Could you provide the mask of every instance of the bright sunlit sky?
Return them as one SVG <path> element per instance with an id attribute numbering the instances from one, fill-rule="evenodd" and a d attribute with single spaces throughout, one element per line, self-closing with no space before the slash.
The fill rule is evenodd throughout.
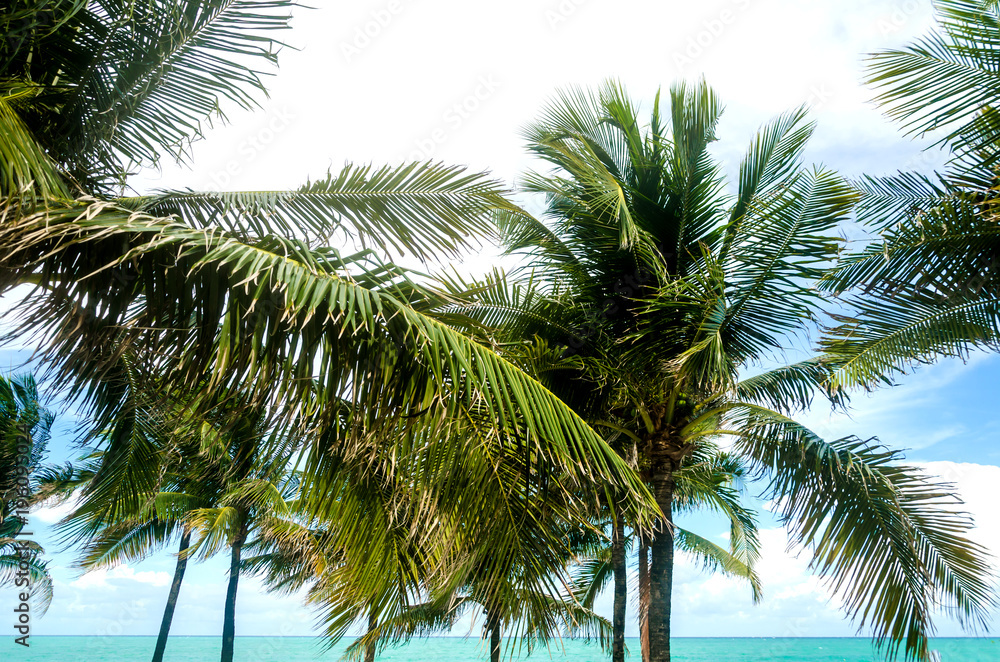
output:
<path id="1" fill-rule="evenodd" d="M 455 0 L 359 0 L 352 2 L 312 0 L 317 9 L 298 9 L 276 75 L 268 80 L 271 95 L 255 113 L 230 108 L 229 125 L 213 127 L 193 149 L 192 165 L 138 174 L 134 188 L 275 189 L 295 187 L 348 161 L 380 163 L 433 159 L 488 170 L 511 184 L 530 165 L 519 133 L 559 86 L 598 84 L 607 77 L 618 77 L 636 98 L 650 102 L 658 87 L 704 75 L 727 105 L 714 149 L 732 171 L 756 127 L 776 114 L 807 103 L 819 125 L 806 157 L 850 176 L 935 167 L 941 154 L 921 152 L 928 143 L 903 138 L 870 102 L 872 93 L 860 83 L 865 52 L 903 45 L 933 26 L 930 2 L 912 0 L 703 0 L 699 2 L 616 0 L 510 0 L 490 4 Z M 825 409 L 809 412 L 804 419 L 825 436 L 876 436 L 893 448 L 908 449 L 907 458 L 954 482 L 977 522 L 973 537 L 1000 553 L 1000 518 L 993 495 L 1000 480 L 1000 412 L 997 407 L 1000 355 L 975 355 L 966 363 L 952 360 L 919 370 L 894 389 L 854 396 L 852 416 L 829 416 Z M 746 585 L 702 573 L 694 563 L 682 557 L 676 575 L 673 628 L 676 636 L 852 636 L 856 631 L 808 568 L 808 555 L 788 551 L 785 533 L 765 511 L 762 518 L 764 602 L 754 606 Z M 51 554 L 57 599 L 47 616 L 35 621 L 37 634 L 156 634 L 175 559 L 166 553 L 112 570 L 82 575 L 72 568 L 73 554 L 60 551 L 47 530 L 67 509 L 46 508 L 33 515 L 34 529 Z M 174 623 L 175 634 L 220 634 L 227 561 L 220 557 L 188 569 Z M 266 596 L 255 579 L 241 581 L 236 635 L 312 634 L 313 616 L 296 597 Z M 67 459 L 73 412 L 60 411 L 59 432 L 52 444 L 52 459 Z M 681 523 L 725 544 L 723 522 L 705 515 Z M 497 251 L 486 246 L 458 267 L 479 272 L 492 265 Z M 4 370 L 26 355 L 10 350 L 1 357 Z M 941 619 L 941 635 L 961 635 L 955 623 Z M 611 616 L 611 595 L 599 599 L 598 610 Z M 638 634 L 630 617 L 628 635 Z M 454 633 L 470 631 L 466 621 Z"/>

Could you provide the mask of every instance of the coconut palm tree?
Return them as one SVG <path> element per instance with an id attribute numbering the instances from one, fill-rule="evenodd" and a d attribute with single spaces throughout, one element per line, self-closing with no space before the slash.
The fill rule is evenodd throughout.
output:
<path id="1" fill-rule="evenodd" d="M 692 458 L 676 473 L 675 512 L 679 514 L 707 509 L 724 515 L 730 522 L 730 549 L 724 549 L 711 541 L 679 526 L 674 526 L 673 535 L 677 549 L 690 555 L 706 570 L 745 580 L 751 585 L 755 603 L 761 599 L 762 586 L 753 566 L 759 558 L 756 516 L 740 503 L 738 485 L 748 477 L 744 468 L 737 459 L 724 454 Z M 622 517 L 607 523 L 612 529 L 609 544 L 600 546 L 579 564 L 574 575 L 573 594 L 583 607 L 593 609 L 595 600 L 610 581 L 614 584 L 612 662 L 622 662 L 625 658 L 624 636 L 627 589 L 626 555 L 635 548 L 638 534 L 626 535 Z M 641 571 L 639 593 L 639 628 L 643 659 L 648 658 L 648 541 L 642 541 L 638 554 Z"/>
<path id="2" fill-rule="evenodd" d="M 191 419 L 189 403 L 182 394 L 174 396 L 171 411 L 155 411 L 143 404 L 132 404 L 132 419 L 114 421 L 118 427 L 130 430 L 130 444 L 149 454 L 143 461 L 117 461 L 109 451 L 95 452 L 76 468 L 73 479 L 60 478 L 51 488 L 66 493 L 80 489 L 80 504 L 57 525 L 67 543 L 82 545 L 81 567 L 89 570 L 142 559 L 179 536 L 177 563 L 152 661 L 162 660 L 187 561 L 193 554 L 202 560 L 226 548 L 231 550 L 230 575 L 224 612 L 222 660 L 232 660 L 235 631 L 235 609 L 242 548 L 260 527 L 278 528 L 274 521 L 291 516 L 287 502 L 298 483 L 287 474 L 290 457 L 298 442 L 284 439 L 274 444 L 262 443 L 268 432 L 264 416 L 250 417 L 227 397 L 209 419 Z M 148 392 L 157 388 L 155 379 L 140 377 L 131 361 L 127 361 L 130 380 L 127 397 L 149 403 Z M 152 483 L 152 489 L 141 493 L 133 491 L 137 484 Z M 116 429 L 106 431 L 105 436 L 114 436 Z M 155 480 L 142 473 L 156 473 Z"/>
<path id="3" fill-rule="evenodd" d="M 230 565 L 223 624 L 222 662 L 232 662 L 234 653 L 236 600 L 244 545 L 251 541 L 258 527 L 268 522 L 292 516 L 287 500 L 293 497 L 297 489 L 297 481 L 289 479 L 288 466 L 296 445 L 290 440 L 279 441 L 285 452 L 273 452 L 273 446 L 261 442 L 269 433 L 266 417 L 249 418 L 243 411 L 236 420 L 223 420 L 213 444 L 206 451 L 211 459 L 204 472 L 197 476 L 198 488 L 190 493 L 159 493 L 156 498 L 157 517 L 183 521 L 194 534 L 194 543 L 184 554 L 206 558 L 226 548 L 230 549 Z M 212 494 L 214 498 L 206 501 L 205 494 Z"/>
<path id="4" fill-rule="evenodd" d="M 541 337 L 547 344 L 535 358 L 549 374 L 546 383 L 595 426 L 618 431 L 634 444 L 628 449 L 653 492 L 663 516 L 650 541 L 648 628 L 650 661 L 668 661 L 672 572 L 677 533 L 672 517 L 677 499 L 678 474 L 691 456 L 718 452 L 716 439 L 729 438 L 730 452 L 768 484 L 794 541 L 813 551 L 813 566 L 843 598 L 846 611 L 893 651 L 904 645 L 907 655 L 926 659 L 932 612 L 941 602 L 953 605 L 964 620 L 980 622 L 993 602 L 985 551 L 962 536 L 971 523 L 950 508 L 951 490 L 896 462 L 898 454 L 856 437 L 826 441 L 791 418 L 821 392 L 836 406 L 844 405 L 845 392 L 826 386 L 838 364 L 821 355 L 782 367 L 778 361 L 821 312 L 823 300 L 812 285 L 838 250 L 835 231 L 855 202 L 854 191 L 831 171 L 803 168 L 800 156 L 812 129 L 801 109 L 782 116 L 760 129 L 741 164 L 734 195 L 727 192 L 719 165 L 709 152 L 722 106 L 706 84 L 672 87 L 665 117 L 657 94 L 647 123 L 619 85 L 610 82 L 594 94 L 578 90 L 561 93 L 526 132 L 530 151 L 551 166 L 551 171 L 524 177 L 522 190 L 547 196 L 543 220 L 520 211 L 500 211 L 497 219 L 510 254 L 526 255 L 522 268 L 475 283 L 452 283 L 473 300 L 453 309 L 478 323 L 508 353 Z"/>
<path id="5" fill-rule="evenodd" d="M 445 629 L 475 604 L 488 611 L 486 635 L 491 640 L 490 656 L 500 655 L 500 633 L 507 628 L 524 636 L 529 645 L 547 640 L 560 624 L 577 633 L 604 623 L 570 596 L 560 597 L 561 587 L 568 584 L 567 567 L 581 541 L 595 537 L 580 506 L 576 488 L 567 487 L 556 472 L 530 466 L 538 460 L 528 447 L 500 452 L 472 426 L 457 426 L 450 431 L 464 439 L 462 467 L 427 439 L 415 439 L 406 452 L 382 440 L 383 435 L 406 434 L 401 430 L 382 432 L 374 418 L 370 441 L 363 452 L 338 450 L 328 453 L 325 461 L 338 463 L 336 488 L 328 491 L 324 509 L 310 520 L 292 525 L 283 522 L 275 534 L 261 538 L 247 564 L 262 573 L 271 588 L 290 592 L 307 587 L 308 602 L 319 609 L 329 644 L 336 642 L 358 621 L 367 617 L 367 633 L 348 648 L 348 656 L 372 661 L 378 649 L 419 634 Z M 345 421 L 365 414 L 346 401 L 342 403 L 342 434 L 353 427 Z M 461 495 L 461 504 L 443 491 Z"/>
<path id="6" fill-rule="evenodd" d="M 205 435 L 213 444 L 216 437 L 207 423 L 190 421 L 183 395 L 173 394 L 169 401 L 153 394 L 159 389 L 154 375 L 145 374 L 135 356 L 125 352 L 115 367 L 115 381 L 106 384 L 110 393 L 121 400 L 116 407 L 122 414 L 110 420 L 107 428 L 86 431 L 82 441 L 95 447 L 92 451 L 64 469 L 48 471 L 41 481 L 42 492 L 48 498 L 79 498 L 75 509 L 56 525 L 64 545 L 80 547 L 79 567 L 86 571 L 113 566 L 126 561 L 136 562 L 163 548 L 176 538 L 180 540 L 176 565 L 152 659 L 156 662 L 162 660 L 188 560 L 191 532 L 174 509 L 167 518 L 157 512 L 156 502 L 173 494 L 199 492 L 203 501 L 212 501 L 202 474 L 206 470 Z"/>
<path id="7" fill-rule="evenodd" d="M 24 587 L 30 587 L 29 593 L 43 614 L 52 601 L 52 582 L 46 563 L 40 558 L 43 550 L 36 541 L 20 537 L 27 523 L 26 512 L 38 499 L 38 474 L 45 455 L 54 415 L 40 404 L 36 383 L 30 374 L 9 377 L 0 376 L 0 586 L 12 585 L 20 588 L 19 593 L 25 592 Z"/>
<path id="8" fill-rule="evenodd" d="M 77 462 L 59 470 L 50 471 L 42 480 L 42 488 L 49 498 L 63 500 L 79 496 L 81 501 L 72 512 L 56 524 L 56 530 L 61 532 L 65 546 L 81 546 L 79 567 L 85 571 L 114 566 L 125 561 L 138 562 L 166 546 L 179 534 L 180 543 L 174 572 L 152 658 L 153 662 L 162 661 L 188 561 L 187 551 L 191 543 L 191 532 L 178 524 L 176 519 L 159 519 L 155 509 L 156 493 L 143 495 L 148 501 L 146 506 L 135 512 L 127 512 L 118 508 L 111 508 L 115 518 L 110 520 L 107 506 L 109 497 L 117 501 L 125 500 L 121 493 L 112 493 L 95 479 L 99 476 L 101 482 L 116 480 L 126 483 L 121 476 L 110 476 L 104 452 L 97 451 L 80 458 Z M 163 472 L 167 489 L 190 481 L 192 477 L 179 472 L 176 466 Z M 118 467 L 120 472 L 129 472 L 131 465 L 123 464 Z"/>
<path id="9" fill-rule="evenodd" d="M 903 49 L 877 52 L 869 58 L 867 82 L 877 90 L 876 100 L 909 135 L 931 135 L 939 138 L 932 148 L 945 148 L 951 157 L 941 173 L 900 172 L 894 176 L 866 177 L 857 183 L 862 195 L 857 216 L 872 238 L 862 249 L 845 254 L 822 284 L 827 289 L 844 294 L 850 312 L 837 318 L 839 323 L 828 330 L 823 347 L 843 364 L 834 376 L 838 383 L 872 386 L 894 378 L 912 366 L 942 356 L 965 356 L 976 347 L 997 350 L 1000 345 L 1000 216 L 997 212 L 998 186 L 996 163 L 1000 153 L 1000 84 L 997 80 L 995 63 L 1000 47 L 1000 13 L 996 2 L 942 0 L 935 2 L 939 29 Z"/>
<path id="10" fill-rule="evenodd" d="M 376 650 L 421 635 L 450 630 L 463 616 L 480 609 L 483 616 L 483 639 L 487 641 L 488 659 L 494 662 L 501 660 L 504 636 L 529 651 L 561 632 L 599 641 L 606 649 L 610 643 L 610 624 L 564 590 L 569 584 L 568 565 L 596 541 L 595 531 L 580 528 L 574 490 L 558 484 L 557 475 L 525 471 L 525 454 L 510 454 L 499 459 L 494 469 L 473 481 L 460 477 L 462 491 L 476 503 L 477 520 L 439 508 L 433 524 L 449 529 L 448 546 L 429 548 L 418 543 L 399 548 L 410 558 L 399 565 L 422 568 L 421 580 L 408 582 L 410 595 L 398 598 L 369 624 L 368 632 L 349 647 L 346 656 L 358 659 L 364 652 L 370 659 Z M 322 579 L 313 600 L 324 604 L 327 620 L 332 624 L 343 609 L 339 603 L 350 583 L 323 583 Z"/>
<path id="11" fill-rule="evenodd" d="M 405 446 L 418 436 L 456 441 L 443 431 L 456 420 L 473 421 L 493 443 L 514 447 L 531 443 L 537 454 L 582 480 L 593 476 L 621 485 L 636 513 L 652 503 L 646 488 L 586 423 L 543 387 L 493 351 L 455 329 L 438 313 L 447 301 L 423 282 L 366 247 L 425 258 L 450 256 L 467 247 L 474 235 L 491 231 L 489 211 L 507 205 L 500 186 L 485 175 L 433 163 L 384 168 L 350 166 L 291 191 L 213 193 L 181 191 L 132 196 L 118 194 L 129 170 L 154 164 L 163 154 L 183 159 L 202 122 L 223 103 L 249 107 L 263 87 L 253 62 L 272 62 L 279 43 L 270 36 L 287 25 L 287 0 L 194 0 L 123 5 L 93 1 L 12 4 L 0 12 L 0 20 L 13 37 L 5 41 L 0 120 L 3 124 L 0 290 L 28 283 L 36 288 L 10 315 L 17 334 L 34 336 L 41 346 L 39 358 L 90 414 L 96 431 L 129 417 L 119 357 L 129 353 L 167 394 L 198 386 L 191 400 L 198 416 L 217 406 L 216 392 L 241 392 L 250 411 L 263 411 L 292 437 L 302 428 L 313 432 L 303 486 L 308 506 L 318 510 L 337 477 L 318 473 L 330 443 L 356 443 L 360 431 L 340 435 L 330 404 L 348 396 L 387 428 L 405 430 L 394 442 Z M 140 462 L 144 456 L 125 434 L 107 439 L 110 456 Z M 133 495 L 148 494 L 148 485 L 136 485 Z M 149 483 L 148 467 L 135 475 Z"/>

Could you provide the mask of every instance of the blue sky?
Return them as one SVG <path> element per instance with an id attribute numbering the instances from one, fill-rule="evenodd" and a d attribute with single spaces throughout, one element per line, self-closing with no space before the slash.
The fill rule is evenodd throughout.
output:
<path id="1" fill-rule="evenodd" d="M 272 94 L 255 113 L 231 111 L 229 126 L 216 125 L 194 149 L 194 167 L 139 173 L 132 186 L 141 191 L 162 187 L 253 189 L 294 187 L 345 162 L 398 162 L 414 156 L 467 164 L 512 182 L 529 164 L 518 133 L 557 87 L 571 84 L 596 85 L 608 76 L 619 77 L 634 94 L 648 100 L 659 86 L 704 75 L 728 104 L 715 149 L 732 170 L 757 125 L 786 110 L 808 103 L 819 125 L 807 158 L 852 176 L 935 167 L 942 155 L 922 151 L 928 143 L 906 139 L 868 102 L 872 93 L 860 84 L 863 53 L 905 43 L 932 26 L 929 1 L 865 1 L 719 0 L 699 3 L 628 0 L 513 0 L 489 5 L 448 0 L 364 1 L 298 11 L 288 41 L 298 49 L 282 52 L 280 72 L 269 82 Z M 873 436 L 954 483 L 980 525 L 973 535 L 1000 553 L 1000 522 L 989 497 L 1000 480 L 1000 410 L 997 406 L 1000 356 L 983 354 L 920 368 L 895 388 L 854 396 L 851 416 L 808 412 L 808 423 L 825 436 Z M 784 532 L 765 515 L 763 574 L 765 601 L 754 607 L 746 587 L 725 578 L 707 576 L 683 558 L 678 568 L 673 630 L 677 636 L 745 635 L 846 636 L 854 633 L 818 580 L 807 572 L 807 556 L 787 552 Z M 106 572 L 81 576 L 72 567 L 72 553 L 51 553 L 58 597 L 49 614 L 37 621 L 37 634 L 148 634 L 156 632 L 174 561 L 166 553 Z M 176 634 L 219 634 L 227 563 L 220 557 L 189 568 L 174 625 Z M 246 580 L 239 595 L 237 635 L 311 634 L 314 616 L 293 597 L 266 596 L 254 580 Z M 45 508 L 33 517 L 40 542 L 55 551 L 48 527 L 63 511 Z M 66 458 L 72 415 L 60 411 L 59 434 L 51 446 L 54 458 Z M 467 271 L 483 271 L 496 257 L 487 246 L 456 266 Z M 704 515 L 685 524 L 702 534 L 722 536 L 723 524 Z M 0 354 L 0 368 L 15 363 L 15 354 Z M 942 621 L 941 634 L 960 634 L 952 623 Z M 610 614 L 610 596 L 604 595 L 598 608 Z"/>

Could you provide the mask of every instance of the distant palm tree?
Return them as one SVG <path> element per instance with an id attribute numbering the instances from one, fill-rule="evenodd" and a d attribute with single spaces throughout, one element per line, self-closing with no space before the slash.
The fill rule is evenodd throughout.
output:
<path id="1" fill-rule="evenodd" d="M 141 560 L 180 534 L 177 563 L 152 660 L 162 660 L 187 562 L 191 554 L 203 559 L 228 547 L 232 556 L 224 615 L 222 660 L 232 660 L 235 631 L 235 608 L 242 548 L 260 525 L 277 526 L 269 520 L 290 516 L 287 502 L 297 483 L 288 479 L 287 466 L 295 443 L 281 442 L 281 453 L 266 443 L 266 423 L 262 417 L 250 418 L 241 410 L 237 419 L 228 418 L 234 403 L 221 406 L 212 420 L 192 419 L 188 401 L 178 396 L 167 412 L 150 409 L 149 390 L 156 388 L 154 379 L 139 379 L 132 366 L 129 397 L 147 404 L 132 404 L 133 417 L 116 421 L 116 427 L 129 430 L 128 447 L 141 449 L 145 457 L 116 462 L 111 452 L 95 452 L 76 468 L 74 478 L 53 482 L 50 491 L 68 492 L 81 488 L 80 504 L 57 525 L 66 541 L 83 545 L 81 566 L 88 570 Z M 152 488 L 142 492 L 134 491 L 139 484 Z M 118 430 L 114 427 L 103 434 L 113 436 Z"/>
<path id="2" fill-rule="evenodd" d="M 762 587 L 754 566 L 759 558 L 759 546 L 756 517 L 740 503 L 739 494 L 734 485 L 749 478 L 738 460 L 723 453 L 707 457 L 691 457 L 675 474 L 676 488 L 674 509 L 676 513 L 694 512 L 708 510 L 720 513 L 730 520 L 730 549 L 725 549 L 705 538 L 675 525 L 673 533 L 676 548 L 694 557 L 704 569 L 749 581 L 755 603 L 761 598 Z M 607 523 L 612 529 L 610 544 L 599 546 L 577 566 L 573 584 L 573 594 L 583 607 L 593 609 L 595 600 L 610 581 L 614 584 L 612 662 L 622 662 L 625 658 L 625 614 L 627 598 L 626 554 L 634 549 L 637 537 L 641 539 L 638 552 L 640 566 L 639 607 L 639 630 L 643 660 L 649 656 L 648 625 L 649 585 L 648 578 L 648 542 L 643 536 L 626 535 L 623 519 L 619 517 Z"/>
<path id="3" fill-rule="evenodd" d="M 179 535 L 180 544 L 176 566 L 152 659 L 156 662 L 162 660 L 187 564 L 191 533 L 174 511 L 170 517 L 158 517 L 156 504 L 164 491 L 172 493 L 206 487 L 201 477 L 207 462 L 201 455 L 203 427 L 190 422 L 184 397 L 175 393 L 168 401 L 159 394 L 156 376 L 144 373 L 134 354 L 125 351 L 109 369 L 110 378 L 104 383 L 109 399 L 104 406 L 118 415 L 105 417 L 107 425 L 88 432 L 83 441 L 97 448 L 64 469 L 48 471 L 41 479 L 41 490 L 50 498 L 79 499 L 74 509 L 56 525 L 64 544 L 81 547 L 79 566 L 87 571 L 114 566 L 125 561 L 136 562 L 163 548 Z"/>
<path id="4" fill-rule="evenodd" d="M 862 194 L 857 216 L 873 239 L 863 249 L 845 253 L 822 287 L 843 294 L 852 313 L 838 317 L 840 324 L 828 330 L 822 346 L 842 364 L 833 378 L 840 384 L 873 386 L 891 380 L 912 366 L 944 356 L 966 356 L 973 348 L 1000 349 L 1000 186 L 996 168 L 1000 153 L 1000 83 L 995 72 L 1000 50 L 1000 13 L 996 2 L 941 0 L 935 3 L 940 28 L 904 49 L 880 51 L 869 58 L 867 82 L 878 90 L 877 101 L 909 134 L 941 136 L 935 146 L 948 150 L 951 157 L 943 173 L 902 172 L 893 176 L 864 178 L 857 183 Z"/>
<path id="5" fill-rule="evenodd" d="M 30 374 L 10 377 L 0 376 L 0 586 L 12 585 L 18 587 L 18 593 L 25 592 L 25 586 L 43 614 L 51 603 L 53 592 L 52 580 L 46 563 L 39 558 L 44 551 L 37 542 L 21 535 L 27 522 L 23 514 L 39 500 L 38 479 L 43 472 L 42 464 L 55 416 L 40 404 L 36 383 Z"/>
<path id="6" fill-rule="evenodd" d="M 480 282 L 451 284 L 473 300 L 453 309 L 478 322 L 508 355 L 521 356 L 535 346 L 534 360 L 549 387 L 594 425 L 617 432 L 632 443 L 621 446 L 648 482 L 664 516 L 650 546 L 648 622 L 649 660 L 669 661 L 669 625 L 676 529 L 671 517 L 678 497 L 678 474 L 693 455 L 717 453 L 716 438 L 731 438 L 731 453 L 764 478 L 795 541 L 814 550 L 813 565 L 844 598 L 845 609 L 892 649 L 904 645 L 908 655 L 926 658 L 932 610 L 943 601 L 954 605 L 963 618 L 980 621 L 994 602 L 985 550 L 962 537 L 970 522 L 950 509 L 950 490 L 895 462 L 897 454 L 856 438 L 826 441 L 789 417 L 809 406 L 815 393 L 824 393 L 835 406 L 845 403 L 844 392 L 826 387 L 838 364 L 824 355 L 773 369 L 786 347 L 813 322 L 824 304 L 813 285 L 837 252 L 836 227 L 847 218 L 856 198 L 853 189 L 830 171 L 802 167 L 802 151 L 813 129 L 802 110 L 784 115 L 760 129 L 742 161 L 734 193 L 728 193 L 719 164 L 709 152 L 722 106 L 706 84 L 673 87 L 665 116 L 656 97 L 645 124 L 636 105 L 617 84 L 609 83 L 595 93 L 575 90 L 561 94 L 526 132 L 530 150 L 553 169 L 523 178 L 523 191 L 547 196 L 543 221 L 519 211 L 497 212 L 509 253 L 527 258 L 514 274 L 497 274 Z"/>
<path id="7" fill-rule="evenodd" d="M 118 471 L 110 476 L 104 452 L 95 451 L 63 469 L 50 472 L 43 480 L 42 487 L 51 498 L 67 499 L 79 496 L 80 502 L 69 515 L 55 525 L 56 530 L 62 532 L 64 544 L 82 546 L 79 566 L 87 572 L 101 568 L 112 567 L 124 561 L 136 562 L 163 548 L 179 533 L 180 541 L 177 561 L 151 662 L 162 662 L 188 559 L 186 552 L 190 545 L 191 533 L 173 519 L 159 519 L 155 511 L 156 492 L 145 494 L 146 504 L 134 513 L 109 505 L 126 500 L 119 490 L 109 490 L 107 483 L 113 481 L 128 485 L 122 474 L 132 471 L 134 463 L 118 465 Z M 163 472 L 165 481 L 170 485 L 184 484 L 183 474 L 175 467 Z"/>
<path id="8" fill-rule="evenodd" d="M 234 654 L 236 600 L 244 547 L 260 527 L 271 521 L 291 517 L 291 510 L 287 501 L 297 493 L 297 482 L 288 476 L 288 465 L 296 446 L 289 439 L 279 442 L 286 452 L 273 452 L 275 448 L 266 442 L 269 435 L 268 422 L 264 416 L 250 418 L 242 411 L 237 419 L 221 420 L 217 432 L 208 435 L 208 446 L 201 451 L 212 459 L 192 483 L 192 493 L 159 493 L 156 504 L 158 518 L 178 518 L 193 534 L 193 544 L 184 554 L 196 554 L 203 559 L 227 547 L 230 551 L 230 566 L 223 621 L 222 662 L 232 662 Z"/>
<path id="9" fill-rule="evenodd" d="M 606 649 L 610 645 L 611 624 L 567 593 L 569 564 L 597 538 L 592 531 L 580 528 L 572 489 L 560 484 L 558 477 L 547 473 L 537 476 L 526 470 L 524 454 L 511 454 L 497 459 L 496 467 L 473 483 L 463 482 L 458 486 L 473 503 L 478 516 L 474 520 L 463 511 L 454 513 L 439 511 L 433 523 L 448 530 L 447 548 L 431 548 L 411 542 L 396 553 L 402 567 L 420 568 L 420 582 L 410 582 L 411 592 L 408 601 L 398 600 L 369 625 L 368 631 L 347 649 L 348 657 L 373 659 L 375 649 L 402 642 L 416 635 L 449 631 L 461 617 L 477 609 L 483 613 L 483 639 L 487 641 L 487 658 L 493 662 L 501 660 L 504 635 L 527 651 L 561 633 L 598 640 Z M 312 600 L 324 605 L 328 622 L 344 611 L 337 601 L 353 583 L 324 582 L 322 577 Z M 397 532 L 413 522 L 401 518 L 395 522 Z M 344 567 L 347 576 L 357 576 L 358 567 Z M 416 501 L 423 496 L 418 492 L 407 497 Z M 344 566 L 354 566 L 348 557 Z"/>

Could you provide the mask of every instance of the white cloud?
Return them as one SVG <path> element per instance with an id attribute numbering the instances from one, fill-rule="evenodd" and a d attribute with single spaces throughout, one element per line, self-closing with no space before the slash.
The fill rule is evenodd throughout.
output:
<path id="1" fill-rule="evenodd" d="M 68 500 L 58 504 L 39 507 L 31 512 L 30 517 L 38 520 L 46 524 L 53 524 L 64 518 L 66 515 L 70 514 L 77 505 L 77 500 Z"/>
<path id="2" fill-rule="evenodd" d="M 695 565 L 689 560 L 681 560 L 675 597 L 676 633 L 683 636 L 713 636 L 722 630 L 730 636 L 849 636 L 855 632 L 838 609 L 841 602 L 829 593 L 822 580 L 809 571 L 809 552 L 789 548 L 787 534 L 782 528 L 761 530 L 762 551 L 758 571 L 762 580 L 765 595 L 763 604 L 752 606 L 745 583 L 717 575 L 708 578 L 693 576 L 687 571 Z M 1000 511 L 996 507 L 996 486 L 1000 484 L 1000 466 L 947 462 L 930 462 L 919 464 L 930 474 L 954 484 L 958 495 L 965 502 L 961 508 L 971 514 L 976 524 L 968 536 L 995 554 L 1000 553 Z M 943 636 L 956 636 L 963 633 L 955 624 L 941 617 L 940 631 Z M 994 627 L 1000 626 L 995 615 Z"/>
<path id="3" fill-rule="evenodd" d="M 114 587 L 119 585 L 111 582 L 115 580 L 122 580 L 147 584 L 157 587 L 165 586 L 171 582 L 171 576 L 168 572 L 146 571 L 137 571 L 126 563 L 110 569 L 99 569 L 86 573 L 69 585 L 82 589 L 87 589 L 97 587 Z"/>

